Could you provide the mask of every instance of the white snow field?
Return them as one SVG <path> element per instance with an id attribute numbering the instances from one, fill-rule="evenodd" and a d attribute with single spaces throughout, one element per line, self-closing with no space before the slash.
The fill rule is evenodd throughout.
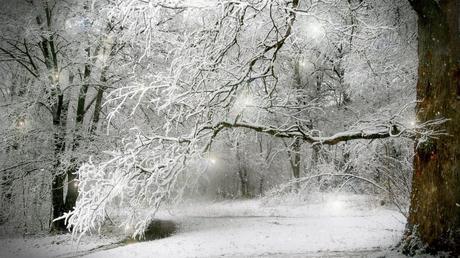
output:
<path id="1" fill-rule="evenodd" d="M 70 241 L 67 235 L 20 239 L 4 239 L 0 241 L 0 257 L 65 257 L 108 258 L 207 257 L 380 257 L 400 240 L 405 224 L 405 217 L 395 210 L 380 206 L 377 201 L 361 195 L 342 195 L 324 194 L 301 205 L 282 200 L 277 202 L 267 202 L 261 199 L 218 202 L 192 202 L 170 211 L 164 210 L 158 213 L 158 218 L 178 221 L 179 229 L 175 235 L 162 239 L 125 245 L 110 244 L 118 242 L 121 238 L 84 237 L 79 245 Z M 93 249 L 99 245 L 104 247 Z"/>

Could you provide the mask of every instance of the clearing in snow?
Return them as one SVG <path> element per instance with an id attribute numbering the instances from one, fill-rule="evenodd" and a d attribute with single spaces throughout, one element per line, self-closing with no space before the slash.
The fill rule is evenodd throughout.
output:
<path id="1" fill-rule="evenodd" d="M 178 232 L 169 237 L 152 241 L 128 244 L 120 243 L 121 239 L 107 236 L 103 238 L 84 236 L 79 244 L 70 241 L 70 235 L 11 239 L 5 239 L 0 242 L 0 257 L 80 257 L 93 258 L 134 257 L 138 258 L 165 257 L 297 257 L 313 256 L 346 257 L 378 257 L 401 239 L 405 224 L 405 217 L 395 210 L 381 206 L 377 200 L 361 195 L 344 195 L 322 194 L 302 205 L 284 201 L 276 203 L 262 199 L 215 202 L 192 202 L 174 209 L 174 214 L 167 210 L 160 211 L 157 218 L 171 220 L 178 223 Z"/>

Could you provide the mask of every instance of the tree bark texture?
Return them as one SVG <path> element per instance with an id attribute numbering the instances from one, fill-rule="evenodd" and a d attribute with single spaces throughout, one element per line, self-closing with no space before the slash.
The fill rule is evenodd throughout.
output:
<path id="1" fill-rule="evenodd" d="M 416 233 L 422 244 L 426 247 L 428 252 L 449 251 L 453 254 L 460 255 L 460 52 L 460 29 L 459 25 L 460 1 L 456 0 L 414 0 L 410 2 L 418 16 L 418 49 L 419 63 L 417 89 L 417 102 L 416 111 L 418 124 L 440 117 L 451 119 L 442 126 L 447 134 L 436 139 L 431 139 L 424 142 L 416 141 L 416 145 L 414 161 L 413 187 L 411 195 L 411 204 L 408 222 L 409 233 Z"/>

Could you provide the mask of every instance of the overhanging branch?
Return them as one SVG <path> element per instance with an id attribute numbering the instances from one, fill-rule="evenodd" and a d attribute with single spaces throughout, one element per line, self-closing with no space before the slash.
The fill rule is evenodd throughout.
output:
<path id="1" fill-rule="evenodd" d="M 358 129 L 337 133 L 331 136 L 319 137 L 312 136 L 309 132 L 305 131 L 296 125 L 286 129 L 241 122 L 232 123 L 223 121 L 211 126 L 205 126 L 199 131 L 208 130 L 212 130 L 214 136 L 224 129 L 237 128 L 244 128 L 253 130 L 257 132 L 268 134 L 280 138 L 299 138 L 305 142 L 315 145 L 315 144 L 332 145 L 352 140 L 365 139 L 369 140 L 376 139 L 380 139 L 392 137 L 400 137 L 414 139 L 415 137 L 415 133 L 394 124 L 380 125 L 378 127 L 369 129 Z"/>

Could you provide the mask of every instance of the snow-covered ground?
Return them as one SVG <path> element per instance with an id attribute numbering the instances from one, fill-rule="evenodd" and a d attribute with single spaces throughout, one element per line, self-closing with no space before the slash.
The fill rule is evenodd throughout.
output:
<path id="1" fill-rule="evenodd" d="M 302 205 L 286 202 L 267 202 L 261 199 L 210 203 L 206 202 L 189 202 L 173 212 L 165 210 L 158 214 L 159 218 L 173 220 L 179 222 L 179 231 L 173 236 L 155 241 L 143 242 L 122 246 L 114 244 L 121 239 L 94 237 L 85 237 L 79 245 L 70 241 L 68 236 L 51 236 L 39 238 L 15 239 L 4 239 L 0 241 L 0 257 L 84 257 L 89 258 L 142 257 L 215 257 L 219 256 L 232 257 L 303 257 L 307 256 L 354 257 L 376 257 L 399 241 L 404 230 L 405 218 L 395 210 L 379 206 L 378 202 L 361 195 L 328 195 L 319 196 Z M 93 249 L 99 246 L 106 246 L 105 248 Z"/>
<path id="2" fill-rule="evenodd" d="M 37 258 L 60 257 L 71 257 L 80 252 L 86 252 L 90 250 L 115 243 L 120 241 L 119 239 L 100 236 L 85 236 L 78 245 L 71 238 L 70 234 L 65 235 L 43 236 L 37 236 L 5 238 L 5 235 L 0 241 L 0 258 Z"/>

